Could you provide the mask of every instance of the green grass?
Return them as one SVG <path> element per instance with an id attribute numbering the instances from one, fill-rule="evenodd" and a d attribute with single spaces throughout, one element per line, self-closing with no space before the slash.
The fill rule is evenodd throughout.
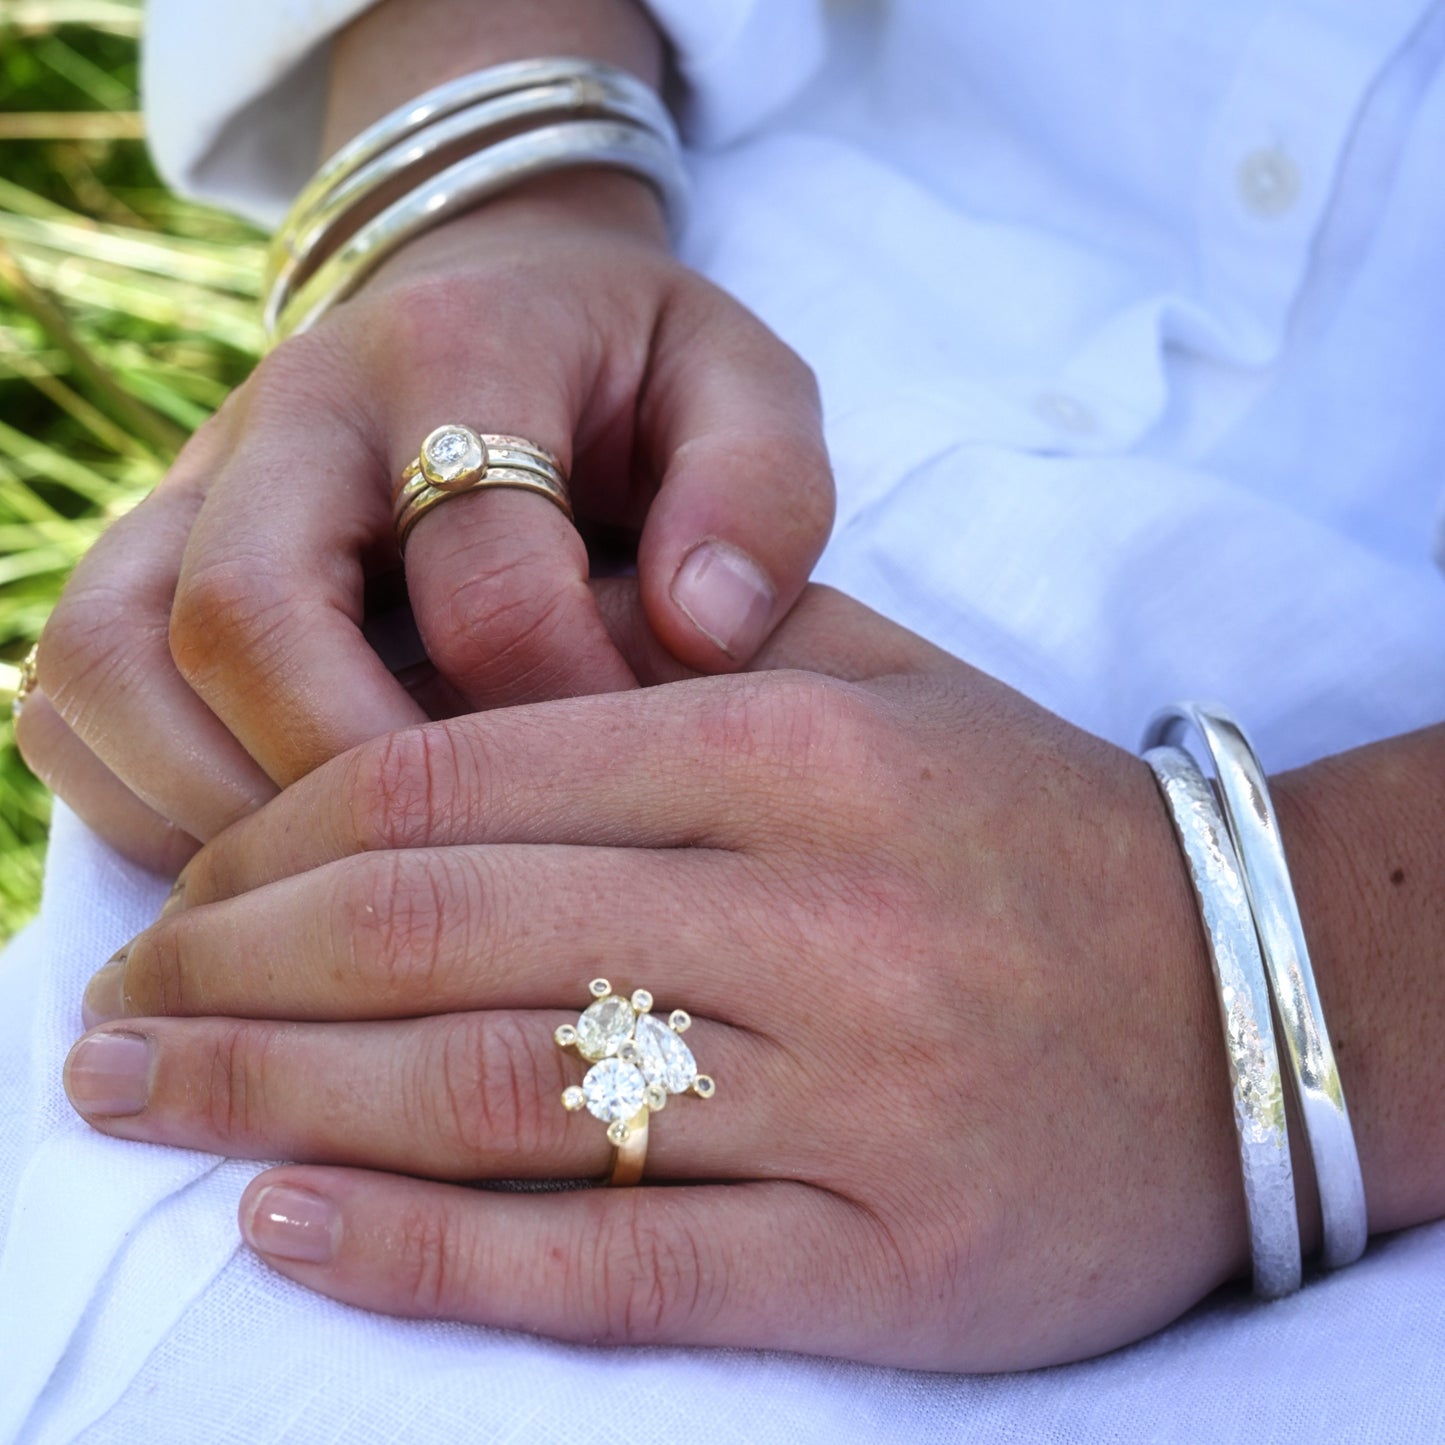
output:
<path id="1" fill-rule="evenodd" d="M 73 565 L 107 524 L 137 502 L 157 482 L 181 441 L 251 368 L 261 341 L 255 312 L 262 242 L 256 232 L 233 219 L 180 200 L 164 189 L 148 161 L 135 112 L 141 0 L 0 0 L 0 705 L 13 694 L 17 665 L 37 636 Z M 50 798 L 18 759 L 5 706 L 0 728 L 0 938 L 12 934 L 37 906 Z"/>

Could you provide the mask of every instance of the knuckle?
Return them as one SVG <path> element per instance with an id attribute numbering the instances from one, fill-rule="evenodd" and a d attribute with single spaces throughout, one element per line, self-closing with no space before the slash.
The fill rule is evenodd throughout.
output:
<path id="1" fill-rule="evenodd" d="M 600 1294 L 595 1310 L 607 1342 L 640 1344 L 695 1337 L 721 1309 L 729 1288 L 729 1264 L 724 1251 L 707 1251 L 701 1231 L 689 1208 L 670 1200 L 653 1203 L 636 1200 L 614 1212 L 597 1243 L 595 1281 Z"/>
<path id="2" fill-rule="evenodd" d="M 201 1106 L 211 1134 L 218 1141 L 237 1142 L 251 1140 L 267 1118 L 266 1085 L 270 1031 L 242 1021 L 217 1023 L 211 1038 L 205 1072 L 206 1085 Z"/>
<path id="3" fill-rule="evenodd" d="M 304 415 L 313 421 L 320 414 L 361 426 L 364 422 L 356 404 L 347 398 L 365 395 L 365 390 L 354 385 L 354 365 L 349 348 L 344 344 L 337 327 L 322 327 L 292 337 L 263 358 L 241 389 L 237 409 L 249 430 L 265 435 L 271 424 Z"/>
<path id="4" fill-rule="evenodd" d="M 193 1013 L 191 1005 L 192 987 L 187 975 L 190 950 L 185 941 L 188 932 L 183 919 L 171 923 L 158 923 L 134 941 L 125 960 L 124 976 L 125 1001 L 129 1012 L 163 1016 Z"/>
<path id="5" fill-rule="evenodd" d="M 368 997 L 392 1017 L 421 1012 L 436 1002 L 445 960 L 451 950 L 449 917 L 455 912 L 443 865 L 433 859 L 402 851 L 363 854 L 335 869 L 328 908 L 333 956 L 349 958 L 353 976 L 366 985 Z"/>
<path id="6" fill-rule="evenodd" d="M 145 616 L 124 587 L 96 583 L 68 588 L 45 625 L 38 654 L 39 683 L 58 711 L 73 726 L 82 726 L 90 710 L 126 683 L 134 671 L 147 634 Z"/>
<path id="7" fill-rule="evenodd" d="M 538 676 L 571 651 L 567 640 L 577 632 L 578 613 L 591 605 L 580 583 L 580 564 L 570 577 L 559 572 L 563 559 L 557 552 L 537 552 L 534 539 L 517 539 L 517 547 L 501 537 L 493 565 L 475 566 L 447 593 L 436 628 L 428 629 L 428 647 L 443 672 L 455 677 L 468 677 L 484 668 L 489 685 L 495 688 L 546 687 Z"/>
<path id="8" fill-rule="evenodd" d="M 361 851 L 404 849 L 445 842 L 442 809 L 467 794 L 460 775 L 459 756 L 449 728 L 434 724 L 403 729 L 375 740 L 352 753 L 346 790 L 354 840 Z"/>
<path id="9" fill-rule="evenodd" d="M 478 1166 L 503 1158 L 544 1158 L 555 1132 L 556 1101 L 561 1085 L 553 1048 L 543 1048 L 519 1015 L 498 1013 L 462 1015 L 446 1022 L 439 1031 L 433 1049 L 420 1051 L 418 1074 L 413 1092 L 417 1102 L 416 1113 L 429 1136 L 437 1140 L 448 1158 L 456 1158 L 459 1174 L 475 1173 Z"/>
<path id="10" fill-rule="evenodd" d="M 458 292 L 454 277 L 431 275 L 410 280 L 368 303 L 368 324 L 364 331 L 372 337 L 373 345 L 391 356 L 406 359 L 434 354 L 436 336 L 456 334 L 458 309 Z"/>
<path id="11" fill-rule="evenodd" d="M 495 351 L 494 336 L 516 337 L 519 344 L 536 331 L 539 313 L 555 290 L 555 272 L 525 257 L 479 259 L 466 273 L 427 274 L 357 297 L 353 332 L 371 363 L 393 370 L 399 360 L 408 368 L 433 374 L 440 362 L 435 338 L 444 334 L 456 342 L 446 358 L 445 365 L 466 364 Z M 488 326 L 458 328 L 458 318 L 486 314 Z"/>
<path id="12" fill-rule="evenodd" d="M 210 559 L 186 574 L 178 588 L 169 626 L 169 646 L 172 659 L 185 679 L 199 688 L 225 668 L 264 666 L 286 647 L 298 629 L 297 604 L 293 586 L 253 555 L 235 554 Z"/>
<path id="13" fill-rule="evenodd" d="M 404 1312 L 427 1317 L 455 1313 L 466 1299 L 472 1272 L 471 1252 L 464 1243 L 466 1232 L 454 1207 L 432 1199 L 403 1208 L 396 1221 L 394 1254 L 397 1286 Z"/>
<path id="14" fill-rule="evenodd" d="M 857 777 L 873 770 L 880 739 L 879 713 L 871 696 L 855 685 L 809 672 L 781 671 L 757 676 L 727 707 L 722 725 L 727 732 L 722 742 L 771 763 L 775 769 L 789 776 L 835 780 L 839 777 Z"/>

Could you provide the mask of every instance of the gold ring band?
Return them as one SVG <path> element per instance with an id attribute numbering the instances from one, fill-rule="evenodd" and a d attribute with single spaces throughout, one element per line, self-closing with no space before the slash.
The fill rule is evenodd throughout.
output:
<path id="1" fill-rule="evenodd" d="M 608 1123 L 607 1136 L 615 1151 L 607 1182 L 610 1186 L 628 1186 L 640 1182 L 645 1163 L 652 1114 L 662 1110 L 670 1096 L 689 1092 L 705 1099 L 714 1097 L 716 1086 L 711 1076 L 698 1073 L 693 1054 L 681 1036 L 692 1022 L 685 1010 L 674 1009 L 665 1024 L 652 1015 L 653 997 L 649 990 L 637 989 L 630 995 L 614 994 L 608 981 L 599 977 L 588 986 L 594 1000 L 574 1024 L 563 1024 L 553 1034 L 559 1047 L 575 1050 L 592 1064 L 581 1085 L 571 1085 L 562 1092 L 562 1104 L 570 1113 L 584 1109 Z"/>
<path id="2" fill-rule="evenodd" d="M 393 517 L 399 546 L 403 551 L 411 531 L 425 513 L 449 498 L 490 486 L 531 491 L 547 497 L 571 522 L 573 515 L 567 480 L 557 457 L 526 439 L 511 435 L 478 433 L 461 424 L 447 424 L 435 429 L 424 441 L 419 456 L 406 466 L 393 492 Z"/>
<path id="3" fill-rule="evenodd" d="M 18 678 L 11 702 L 11 710 L 12 720 L 18 720 L 25 704 L 38 685 L 38 642 L 28 650 L 18 666 Z"/>

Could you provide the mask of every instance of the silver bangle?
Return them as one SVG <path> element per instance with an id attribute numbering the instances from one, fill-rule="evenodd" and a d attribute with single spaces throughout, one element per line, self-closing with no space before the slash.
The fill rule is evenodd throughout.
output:
<path id="1" fill-rule="evenodd" d="M 1316 1176 L 1323 1227 L 1322 1263 L 1333 1269 L 1353 1262 L 1363 1253 L 1369 1230 L 1362 1173 L 1337 1063 L 1325 1023 L 1278 825 L 1263 769 L 1239 722 L 1218 704 L 1179 703 L 1161 711 L 1148 727 L 1144 746 L 1178 740 L 1192 727 L 1202 740 L 1213 764 L 1224 819 L 1238 856 L 1288 1054 L 1296 1097 Z"/>
<path id="2" fill-rule="evenodd" d="M 1261 1298 L 1276 1298 L 1297 1290 L 1302 1276 L 1301 1250 L 1281 1073 L 1270 1012 L 1269 996 L 1257 935 L 1234 848 L 1208 782 L 1188 754 L 1176 747 L 1154 747 L 1144 753 L 1168 806 L 1198 901 L 1217 986 L 1227 1051 L 1251 1245 L 1254 1290 Z"/>
<path id="3" fill-rule="evenodd" d="M 268 249 L 263 289 L 266 299 L 263 322 L 268 332 L 273 331 L 295 280 L 338 227 L 379 191 L 435 156 L 469 139 L 476 150 L 528 123 L 531 129 L 549 121 L 587 118 L 619 121 L 652 131 L 674 147 L 677 142 L 671 119 L 659 98 L 636 78 L 607 67 L 588 65 L 584 71 L 557 80 L 499 92 L 494 70 L 467 79 L 473 84 L 452 91 L 453 97 L 481 89 L 487 97 L 460 109 L 442 107 L 430 126 L 384 126 L 374 142 L 326 168 L 327 184 L 312 182 L 292 209 Z M 377 151 L 373 147 L 385 137 L 400 133 L 404 138 Z M 411 107 L 403 117 L 409 122 L 420 108 L 425 114 L 438 106 Z M 537 69 L 535 62 L 520 69 Z M 512 72 L 520 67 L 497 67 Z"/>
<path id="4" fill-rule="evenodd" d="M 568 121 L 510 137 L 456 163 L 423 182 L 360 228 L 310 275 L 291 298 L 282 305 L 269 338 L 272 345 L 309 328 L 333 305 L 351 294 L 386 257 L 410 239 L 529 178 L 570 167 L 601 166 L 628 171 L 657 188 L 670 215 L 679 215 L 686 197 L 686 179 L 674 149 L 650 131 L 618 122 Z"/>
<path id="5" fill-rule="evenodd" d="M 567 82 L 604 81 L 616 89 L 629 91 L 635 105 L 656 107 L 651 127 L 676 146 L 676 131 L 665 106 L 645 84 L 624 70 L 580 57 L 554 57 L 504 63 L 445 82 L 386 115 L 348 141 L 325 162 L 294 201 L 290 216 L 303 225 L 311 211 L 353 174 L 379 156 L 457 112 L 516 91 Z"/>

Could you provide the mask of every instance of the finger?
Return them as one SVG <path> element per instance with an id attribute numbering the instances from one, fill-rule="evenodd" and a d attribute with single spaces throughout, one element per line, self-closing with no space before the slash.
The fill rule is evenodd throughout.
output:
<path id="1" fill-rule="evenodd" d="M 682 686 L 566 700 L 467 716 L 396 733 L 363 745 L 293 785 L 261 813 L 242 822 L 195 857 L 184 876 L 187 906 L 228 896 L 357 853 L 476 843 L 546 843 L 641 848 L 740 847 L 752 842 L 761 820 L 774 830 L 798 808 L 812 808 L 819 777 L 846 774 L 849 758 L 871 745 L 851 721 L 851 708 L 866 705 L 839 692 L 841 685 L 801 679 L 704 679 Z M 875 766 L 868 757 L 857 757 L 859 769 Z"/>
<path id="2" fill-rule="evenodd" d="M 744 923 L 756 883 L 738 858 L 708 850 L 591 849 L 531 846 L 430 849 L 364 854 L 208 906 L 171 913 L 133 940 L 124 956 L 98 973 L 86 994 L 87 1026 L 127 1016 L 219 1016 L 303 1020 L 385 1019 L 485 1008 L 566 1008 L 579 998 L 589 977 L 625 969 L 625 977 L 703 1014 L 750 1022 L 749 1008 L 762 1011 L 775 968 Z M 653 926 L 641 931 L 637 919 L 644 899 Z"/>
<path id="3" fill-rule="evenodd" d="M 422 720 L 425 715 L 362 635 L 366 561 L 391 536 L 383 460 L 371 441 L 372 422 L 352 400 L 359 384 L 333 338 L 318 331 L 279 348 L 248 383 L 236 413 L 236 442 L 196 519 L 180 573 L 169 645 L 183 676 L 270 777 L 283 786 L 360 741 Z"/>
<path id="4" fill-rule="evenodd" d="M 891 1292 L 874 1262 L 887 1254 L 879 1225 L 840 1197 L 793 1182 L 757 1182 L 720 1187 L 632 1188 L 522 1196 L 480 1192 L 347 1170 L 285 1167 L 262 1174 L 248 1186 L 240 1205 L 241 1227 L 249 1243 L 281 1273 L 332 1298 L 384 1313 L 459 1320 L 595 1344 L 663 1344 L 779 1348 L 857 1356 L 866 1343 L 891 1333 L 878 1309 Z M 900 1319 L 897 1345 L 905 1350 L 910 1327 Z"/>
<path id="5" fill-rule="evenodd" d="M 644 525 L 637 558 L 645 613 L 659 638 L 681 661 L 705 671 L 733 670 L 745 664 L 794 604 L 827 540 L 834 514 L 834 488 L 822 432 L 820 407 L 812 373 L 764 325 L 718 291 L 690 285 L 662 313 L 640 412 L 640 435 L 646 439 L 662 483 Z"/>
<path id="6" fill-rule="evenodd" d="M 486 488 L 448 498 L 419 518 L 407 541 L 406 568 L 415 614 L 428 654 L 455 688 L 477 709 L 629 688 L 636 683 L 609 639 L 589 590 L 587 551 L 575 527 L 550 500 L 522 491 Z M 394 299 L 386 336 L 376 341 L 390 354 L 408 356 L 407 384 L 387 414 L 394 477 L 415 457 L 425 436 L 444 422 L 463 422 L 477 431 L 520 436 L 555 454 L 570 471 L 573 443 L 599 359 L 582 356 L 577 317 L 548 315 L 562 301 L 542 295 L 509 296 L 493 290 L 484 298 L 453 289 L 416 287 Z M 458 308 L 471 303 L 486 311 L 459 326 Z M 450 346 L 436 345 L 438 335 L 454 338 Z"/>
<path id="7" fill-rule="evenodd" d="M 181 558 L 202 498 L 203 485 L 230 435 L 225 416 L 193 437 L 165 482 L 143 504 L 113 524 L 78 565 L 42 635 L 36 661 L 40 688 L 79 740 L 149 808 L 197 839 L 209 838 L 274 795 L 274 785 L 178 673 L 169 649 L 168 628 Z"/>
<path id="8" fill-rule="evenodd" d="M 144 804 L 73 733 L 40 690 L 32 691 L 16 715 L 14 732 L 17 746 L 30 770 L 72 809 L 88 827 L 124 856 L 154 872 L 173 876 L 194 853 L 200 844 Z"/>
<path id="9" fill-rule="evenodd" d="M 555 1028 L 578 1019 L 578 1013 L 488 1011 L 382 1023 L 298 1024 L 222 1019 L 148 1019 L 89 1033 L 74 1046 L 64 1068 L 65 1085 L 73 1105 L 93 1126 L 113 1136 L 242 1157 L 354 1164 L 446 1179 L 600 1177 L 612 1157 L 605 1124 L 585 1109 L 573 1115 L 561 1103 L 564 1088 L 581 1084 L 589 1065 L 554 1042 Z M 657 1176 L 730 1176 L 743 1166 L 780 1169 L 786 1149 L 781 1137 L 775 1154 L 767 1141 L 774 1110 L 763 1087 L 769 1046 L 751 1035 L 702 1019 L 685 1035 L 707 1074 L 727 1081 L 710 1100 L 687 1095 L 670 1098 L 649 1129 L 648 1162 Z"/>
<path id="10" fill-rule="evenodd" d="M 856 683 L 908 673 L 956 672 L 967 667 L 960 660 L 832 587 L 814 583 L 806 586 L 791 612 L 755 654 L 748 671 L 805 670 Z M 687 680 L 700 675 L 668 653 L 651 629 L 642 610 L 637 581 L 629 578 L 595 579 L 593 586 L 599 608 L 614 642 L 644 687 Z"/>

